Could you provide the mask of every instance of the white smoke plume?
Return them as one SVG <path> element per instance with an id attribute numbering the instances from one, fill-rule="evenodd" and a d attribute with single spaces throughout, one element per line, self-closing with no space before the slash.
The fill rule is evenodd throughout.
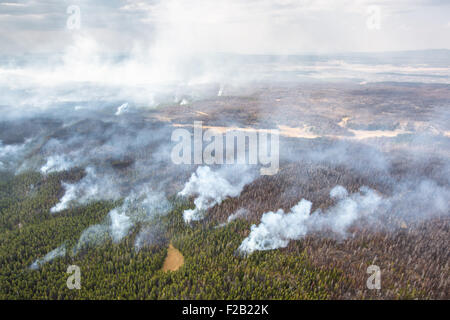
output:
<path id="1" fill-rule="evenodd" d="M 220 88 L 218 92 L 217 96 L 220 97 L 223 95 L 224 91 L 224 85 L 222 85 L 224 84 L 220 85 Z"/>
<path id="2" fill-rule="evenodd" d="M 188 103 L 190 102 L 186 99 L 182 99 L 180 103 L 179 103 L 181 106 L 186 105 L 190 104 Z"/>
<path id="3" fill-rule="evenodd" d="M 183 217 L 186 223 L 203 219 L 205 211 L 217 204 L 219 204 L 227 197 L 238 197 L 246 184 L 250 183 L 253 179 L 252 173 L 247 172 L 246 168 L 235 167 L 231 168 L 223 167 L 216 171 L 212 171 L 208 166 L 201 166 L 191 176 L 189 180 L 185 185 L 182 191 L 177 194 L 184 197 L 196 196 L 194 201 L 195 209 L 184 210 Z"/>
<path id="4" fill-rule="evenodd" d="M 110 237 L 109 226 L 105 224 L 98 224 L 89 227 L 85 230 L 84 230 L 79 239 L 76 245 L 73 250 L 73 253 L 76 254 L 80 250 L 89 246 L 93 246 L 100 245 Z"/>
<path id="5" fill-rule="evenodd" d="M 65 189 L 65 194 L 55 206 L 50 209 L 51 213 L 57 213 L 70 207 L 71 203 L 75 203 L 79 205 L 88 203 L 94 200 L 111 200 L 118 199 L 120 195 L 109 176 L 101 176 L 97 174 L 94 168 L 88 167 L 86 170 L 86 176 L 77 183 L 73 184 L 62 183 Z"/>
<path id="6" fill-rule="evenodd" d="M 129 104 L 127 103 L 125 103 L 118 107 L 118 108 L 115 114 L 117 116 L 121 115 L 128 112 L 129 110 Z"/>
<path id="7" fill-rule="evenodd" d="M 132 223 L 130 217 L 125 214 L 124 212 L 117 209 L 113 209 L 109 214 L 110 220 L 111 220 L 110 229 L 111 236 L 114 242 L 118 242 L 127 235 L 129 231 L 132 226 Z"/>
<path id="8" fill-rule="evenodd" d="M 172 207 L 166 198 L 162 193 L 153 191 L 147 186 L 137 192 L 133 192 L 124 200 L 124 204 L 119 208 L 114 209 L 108 214 L 111 221 L 110 226 L 110 232 L 114 242 L 120 242 L 128 233 L 135 223 L 140 222 L 144 223 L 149 221 L 158 214 L 165 214 L 170 211 Z"/>
<path id="9" fill-rule="evenodd" d="M 66 245 L 64 244 L 59 247 L 53 250 L 46 254 L 43 258 L 35 260 L 30 266 L 29 268 L 33 270 L 37 270 L 38 269 L 44 264 L 49 262 L 58 257 L 62 257 L 66 255 Z"/>
<path id="10" fill-rule="evenodd" d="M 239 248 L 239 251 L 246 254 L 250 254 L 258 250 L 269 250 L 286 247 L 291 240 L 297 240 L 312 232 L 330 230 L 341 235 L 345 235 L 349 227 L 357 220 L 365 216 L 373 216 L 383 203 L 382 197 L 375 191 L 366 187 L 362 187 L 359 192 L 349 195 L 346 189 L 340 185 L 331 190 L 330 196 L 338 201 L 335 205 L 323 212 L 318 210 L 311 214 L 311 208 L 312 204 L 310 201 L 303 199 L 287 213 L 281 209 L 276 212 L 267 212 L 262 216 L 260 225 L 252 225 L 250 234 L 242 243 Z"/>
<path id="11" fill-rule="evenodd" d="M 85 230 L 79 240 L 74 250 L 75 253 L 86 246 L 93 245 L 97 245 L 105 241 L 110 238 L 116 243 L 120 242 L 123 238 L 127 236 L 132 228 L 138 223 L 145 223 L 150 222 L 156 215 L 163 215 L 169 212 L 173 208 L 162 192 L 154 191 L 148 186 L 144 186 L 137 191 L 133 192 L 126 198 L 121 206 L 110 211 L 104 223 L 92 226 Z"/>
<path id="12" fill-rule="evenodd" d="M 72 166 L 73 168 L 73 163 L 68 159 L 66 155 L 51 155 L 47 160 L 45 164 L 40 168 L 40 172 L 44 174 L 46 174 L 54 172 L 58 172 L 70 169 Z"/>
<path id="13" fill-rule="evenodd" d="M 231 222 L 234 221 L 238 219 L 244 218 L 248 215 L 249 211 L 248 210 L 244 208 L 241 208 L 239 209 L 228 217 L 226 223 L 222 223 L 216 226 L 215 228 L 220 228 L 224 227 Z"/>
<path id="14" fill-rule="evenodd" d="M 227 220 L 227 223 L 229 223 L 235 220 L 246 217 L 247 216 L 249 212 L 248 210 L 244 208 L 240 208 L 234 213 L 229 216 Z"/>

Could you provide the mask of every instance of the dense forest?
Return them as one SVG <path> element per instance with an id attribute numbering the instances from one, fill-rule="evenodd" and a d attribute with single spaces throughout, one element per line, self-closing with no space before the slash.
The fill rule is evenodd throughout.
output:
<path id="1" fill-rule="evenodd" d="M 249 231 L 250 223 L 246 220 L 236 220 L 218 228 L 217 222 L 210 219 L 187 226 L 182 217 L 183 210 L 193 206 L 189 201 L 172 198 L 173 208 L 168 214 L 158 215 L 146 225 L 141 224 L 134 227 L 123 241 L 116 243 L 109 238 L 97 245 L 87 246 L 73 250 L 84 229 L 104 220 L 111 209 L 119 205 L 120 201 L 94 201 L 86 205 L 73 207 L 56 214 L 50 213 L 49 209 L 56 204 L 63 191 L 62 181 L 77 181 L 83 174 L 81 169 L 45 175 L 29 171 L 15 176 L 2 173 L 0 187 L 0 299 L 315 299 L 338 298 L 381 298 L 380 291 L 366 289 L 366 269 L 373 261 L 373 255 L 368 255 L 360 261 L 358 272 L 345 270 L 345 264 L 319 264 L 311 249 L 314 245 L 313 240 L 293 241 L 286 249 L 256 252 L 246 257 L 238 253 L 237 249 Z M 423 298 L 434 297 L 407 279 L 401 287 L 387 281 L 383 295 L 393 298 Z M 165 272 L 161 270 L 170 243 L 184 255 L 184 264 L 176 271 Z M 69 290 L 66 283 L 69 276 L 66 269 L 71 265 L 78 265 L 81 271 L 81 290 Z M 156 235 L 151 243 L 137 248 L 135 244 L 138 230 L 154 226 Z M 64 254 L 36 268 L 30 267 L 34 262 L 62 244 L 68 249 Z M 363 247 L 377 240 L 365 238 Z M 330 245 L 341 246 L 331 240 L 323 240 Z M 395 270 L 398 274 L 397 281 L 401 276 L 401 270 Z"/>

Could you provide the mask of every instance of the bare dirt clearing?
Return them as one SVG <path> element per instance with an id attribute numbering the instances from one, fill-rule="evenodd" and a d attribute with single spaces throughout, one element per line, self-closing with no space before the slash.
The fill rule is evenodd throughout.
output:
<path id="1" fill-rule="evenodd" d="M 167 256 L 165 260 L 163 265 L 162 270 L 166 272 L 169 271 L 177 271 L 184 263 L 184 258 L 180 251 L 175 248 L 171 243 L 168 248 Z"/>

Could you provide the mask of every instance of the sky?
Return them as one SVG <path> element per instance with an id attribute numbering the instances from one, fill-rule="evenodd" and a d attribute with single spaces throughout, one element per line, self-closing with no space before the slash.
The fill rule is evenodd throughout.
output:
<path id="1" fill-rule="evenodd" d="M 450 49 L 450 0 L 238 0 L 165 0 L 161 1 L 101 0 L 0 0 L 0 54 L 55 53 L 64 51 L 80 34 L 94 42 L 98 49 L 106 53 L 125 53 L 157 46 L 162 53 L 166 47 L 169 54 L 173 49 L 192 52 L 224 52 L 250 54 L 287 54 L 306 53 L 375 52 L 433 49 Z M 74 16 L 74 11 L 67 8 L 79 7 L 79 15 Z M 75 17 L 79 24 L 67 26 Z"/>

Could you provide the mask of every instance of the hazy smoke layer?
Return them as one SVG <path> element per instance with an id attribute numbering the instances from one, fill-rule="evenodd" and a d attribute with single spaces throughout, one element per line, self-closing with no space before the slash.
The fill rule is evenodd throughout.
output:
<path id="1" fill-rule="evenodd" d="M 388 200 L 389 207 L 388 205 L 386 212 L 389 216 L 397 217 L 402 219 L 406 222 L 410 222 L 421 221 L 438 216 L 449 215 L 450 211 L 449 205 L 450 203 L 450 188 L 440 185 L 435 181 L 427 179 L 422 180 L 418 179 L 399 183 L 396 187 L 393 195 Z M 386 228 L 390 228 L 388 224 Z"/>
<path id="2" fill-rule="evenodd" d="M 66 245 L 64 244 L 59 247 L 51 251 L 42 258 L 35 261 L 30 265 L 30 269 L 35 270 L 39 269 L 42 265 L 53 260 L 54 258 L 65 256 L 66 252 Z"/>
<path id="3" fill-rule="evenodd" d="M 269 212 L 264 214 L 261 219 L 261 223 L 258 226 L 252 225 L 250 234 L 242 243 L 239 249 L 242 253 L 250 254 L 257 250 L 268 250 L 286 247 L 290 240 L 296 240 L 311 232 L 326 230 L 330 230 L 344 236 L 347 230 L 355 221 L 363 216 L 368 216 L 373 215 L 382 203 L 382 198 L 373 190 L 366 187 L 362 187 L 359 192 L 349 195 L 346 189 L 341 186 L 337 186 L 331 190 L 330 196 L 338 201 L 335 205 L 323 212 L 318 210 L 311 214 L 311 202 L 303 199 L 287 213 L 280 209 L 276 212 Z"/>
<path id="4" fill-rule="evenodd" d="M 73 42 L 63 49 L 63 55 L 49 55 L 44 59 L 34 55 L 26 56 L 25 63 L 18 63 L 14 57 L 0 62 L 0 89 L 3 93 L 1 105 L 12 107 L 8 116 L 23 114 L 24 110 L 33 112 L 61 107 L 80 111 L 95 110 L 100 106 L 115 105 L 117 116 L 126 113 L 128 109 L 134 106 L 154 107 L 161 104 L 175 101 L 184 103 L 201 98 L 224 95 L 226 86 L 247 84 L 255 81 L 322 81 L 341 79 L 358 83 L 392 81 L 435 83 L 450 83 L 450 70 L 448 66 L 448 54 L 443 62 L 433 56 L 433 52 L 423 56 L 413 57 L 407 66 L 394 64 L 401 56 L 360 54 L 353 57 L 345 55 L 302 55 L 289 57 L 264 55 L 247 55 L 217 54 L 225 51 L 223 35 L 234 29 L 234 35 L 243 35 L 236 25 L 223 26 L 234 20 L 237 11 L 245 11 L 238 7 L 232 10 L 226 5 L 220 9 L 197 3 L 184 4 L 185 10 L 163 2 L 157 13 L 154 42 L 151 48 L 137 46 L 132 50 L 105 56 L 104 49 L 88 32 L 81 31 L 73 35 Z M 253 26 L 260 35 L 260 30 L 275 20 L 266 16 L 261 25 Z M 211 9 L 224 24 L 199 19 L 210 16 Z M 190 13 L 198 16 L 193 20 L 185 15 Z M 227 40 L 236 42 L 235 36 Z M 246 39 L 241 45 L 248 44 Z"/>
<path id="5" fill-rule="evenodd" d="M 11 169 L 17 167 L 17 162 L 23 155 L 30 141 L 26 141 L 25 143 L 21 144 L 16 144 L 4 145 L 0 139 L 0 170 L 6 170 Z"/>
<path id="6" fill-rule="evenodd" d="M 219 204 L 227 197 L 238 197 L 244 186 L 253 180 L 253 176 L 246 167 L 223 167 L 216 171 L 212 171 L 208 166 L 198 167 L 196 172 L 192 174 L 189 180 L 178 194 L 185 197 L 196 196 L 194 203 L 196 208 L 183 211 L 183 217 L 186 223 L 203 219 L 205 211 L 217 204 Z"/>
<path id="7" fill-rule="evenodd" d="M 135 243 L 135 247 L 136 251 L 138 251 L 145 246 L 158 245 L 165 244 L 167 243 L 166 230 L 162 225 L 157 222 L 151 223 L 143 228 L 139 233 L 136 238 Z"/>

